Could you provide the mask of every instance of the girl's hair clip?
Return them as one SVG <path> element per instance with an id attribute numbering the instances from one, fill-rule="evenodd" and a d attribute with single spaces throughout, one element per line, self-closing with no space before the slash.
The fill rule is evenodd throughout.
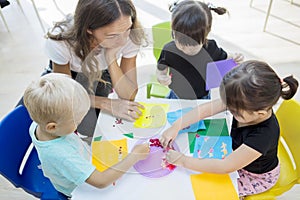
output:
<path id="1" fill-rule="evenodd" d="M 218 7 L 209 2 L 207 5 L 210 10 L 216 9 Z"/>
<path id="2" fill-rule="evenodd" d="M 172 12 L 174 11 L 179 1 L 180 0 L 177 0 L 169 4 L 169 11 Z"/>

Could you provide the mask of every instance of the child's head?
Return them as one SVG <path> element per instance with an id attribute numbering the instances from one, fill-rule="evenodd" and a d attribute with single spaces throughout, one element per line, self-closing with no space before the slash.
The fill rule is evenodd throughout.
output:
<path id="1" fill-rule="evenodd" d="M 240 64 L 240 65 L 233 69 L 224 76 L 220 88 L 220 95 L 222 100 L 227 106 L 234 116 L 243 116 L 240 114 L 244 111 L 250 112 L 261 111 L 267 111 L 271 109 L 274 104 L 275 106 L 280 96 L 284 99 L 289 99 L 293 97 L 296 92 L 298 87 L 298 81 L 291 76 L 287 77 L 282 80 L 278 76 L 270 66 L 266 63 L 258 61 L 247 61 Z"/>
<path id="2" fill-rule="evenodd" d="M 210 32 L 212 23 L 212 17 L 211 10 L 212 10 L 221 15 L 227 12 L 225 8 L 211 6 L 199 1 L 190 0 L 186 0 L 178 3 L 175 3 L 169 8 L 172 13 L 172 20 L 171 24 L 173 33 L 172 32 L 177 48 L 179 49 L 188 55 L 194 55 L 198 53 L 206 42 L 208 33 Z"/>
<path id="3" fill-rule="evenodd" d="M 85 89 L 77 82 L 65 74 L 55 73 L 51 73 L 41 77 L 40 79 L 31 83 L 27 88 L 24 95 L 24 103 L 33 121 L 36 121 L 43 130 L 53 134 L 56 136 L 60 136 L 68 134 L 76 130 L 77 126 L 86 114 L 90 107 L 90 99 Z"/>

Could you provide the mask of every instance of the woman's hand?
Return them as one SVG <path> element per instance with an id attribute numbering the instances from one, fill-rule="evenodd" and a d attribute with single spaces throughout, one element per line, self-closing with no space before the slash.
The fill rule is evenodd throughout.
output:
<path id="1" fill-rule="evenodd" d="M 185 155 L 181 153 L 170 149 L 167 153 L 166 155 L 166 159 L 168 162 L 169 163 L 179 166 L 183 166 L 185 159 Z"/>
<path id="2" fill-rule="evenodd" d="M 107 48 L 103 49 L 104 51 L 105 58 L 108 66 L 109 66 L 115 61 L 117 61 L 117 54 L 121 47 L 116 47 L 118 48 Z"/>
<path id="3" fill-rule="evenodd" d="M 177 136 L 179 131 L 174 125 L 172 126 L 165 131 L 163 133 L 160 139 L 160 141 L 163 147 L 166 148 L 172 146 L 172 143 Z"/>
<path id="4" fill-rule="evenodd" d="M 112 115 L 116 117 L 124 119 L 130 121 L 134 121 L 141 116 L 142 113 L 140 109 L 144 109 L 143 105 L 140 104 L 136 102 L 127 100 L 119 99 L 111 99 L 111 105 Z"/>

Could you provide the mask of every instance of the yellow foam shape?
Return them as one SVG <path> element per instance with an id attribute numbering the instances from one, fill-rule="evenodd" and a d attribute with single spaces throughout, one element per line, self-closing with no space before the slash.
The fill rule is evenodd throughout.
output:
<path id="1" fill-rule="evenodd" d="M 167 118 L 167 116 L 166 116 L 169 109 L 169 104 L 150 103 L 138 102 L 145 107 L 145 109 L 141 109 L 142 114 L 134 123 L 134 127 L 141 128 L 157 128 L 162 126 L 166 124 Z"/>
<path id="2" fill-rule="evenodd" d="M 103 171 L 112 166 L 116 164 L 127 156 L 128 152 L 127 143 L 127 138 L 119 140 L 99 141 L 93 141 L 92 144 L 92 163 L 99 171 Z"/>

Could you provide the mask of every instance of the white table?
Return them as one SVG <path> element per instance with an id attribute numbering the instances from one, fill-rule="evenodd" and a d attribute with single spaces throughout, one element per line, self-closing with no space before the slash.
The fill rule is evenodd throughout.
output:
<path id="1" fill-rule="evenodd" d="M 132 167 L 129 172 L 123 175 L 115 184 L 103 189 L 98 189 L 87 184 L 84 184 L 78 187 L 73 193 L 73 199 L 77 200 L 100 199 L 122 199 L 137 200 L 144 199 L 142 200 L 169 199 L 176 200 L 187 199 L 185 200 L 195 199 L 190 179 L 190 174 L 196 174 L 199 172 L 195 172 L 179 167 L 177 167 L 173 172 L 166 176 L 159 178 L 149 178 L 141 175 Z M 116 118 L 108 114 L 101 112 L 97 124 L 94 135 L 94 138 L 101 135 L 103 140 L 111 140 L 124 139 L 124 133 L 133 132 L 135 137 L 134 139 L 127 138 L 128 149 L 129 153 L 139 138 L 158 137 L 164 130 L 170 126 L 168 123 L 162 128 L 150 129 L 144 129 L 134 128 L 132 123 L 123 120 L 123 124 L 117 127 L 112 125 L 115 122 Z M 194 107 L 200 104 L 209 101 L 207 100 L 179 100 L 157 99 L 149 99 L 147 100 L 143 99 L 142 102 L 161 103 L 168 103 L 170 106 L 169 111 L 173 111 L 187 107 Z M 188 134 L 180 134 L 176 139 L 176 143 L 179 147 L 182 153 L 192 156 L 189 151 Z M 236 189 L 236 173 L 231 173 L 231 177 Z M 228 117 L 225 113 L 221 113 L 213 117 L 216 118 L 223 118 Z"/>

